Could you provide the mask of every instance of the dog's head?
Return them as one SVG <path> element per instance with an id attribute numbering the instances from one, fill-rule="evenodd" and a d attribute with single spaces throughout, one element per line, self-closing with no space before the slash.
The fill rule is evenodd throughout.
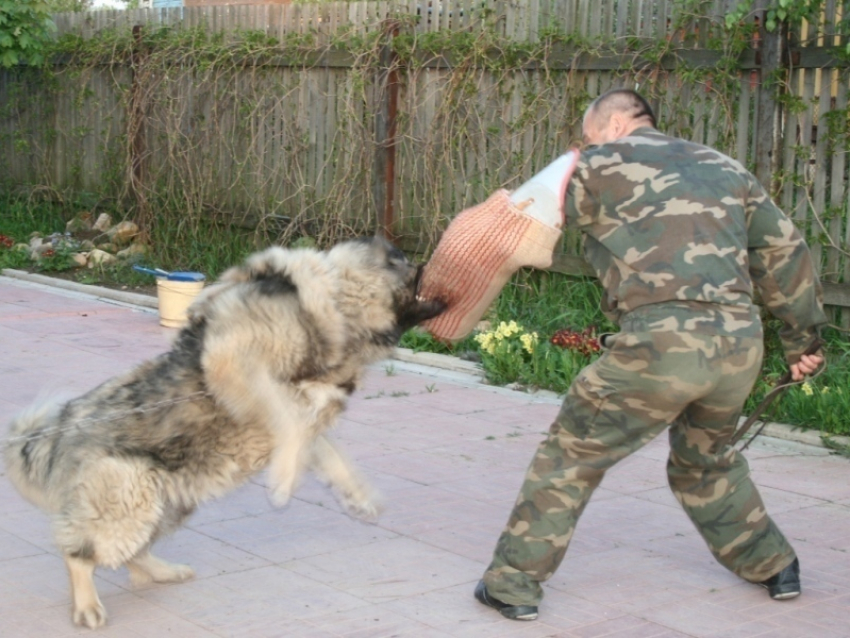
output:
<path id="1" fill-rule="evenodd" d="M 380 237 L 369 237 L 342 243 L 332 248 L 328 255 L 335 263 L 350 265 L 355 264 L 376 284 L 372 289 L 365 280 L 361 283 L 364 300 L 368 297 L 370 301 L 387 294 L 385 299 L 394 317 L 394 323 L 399 335 L 408 329 L 426 320 L 437 316 L 446 308 L 446 304 L 440 299 L 423 299 L 418 295 L 423 266 L 414 264 L 407 259 L 403 252 L 388 241 Z M 359 279 L 362 273 L 352 273 L 348 267 L 352 279 Z"/>

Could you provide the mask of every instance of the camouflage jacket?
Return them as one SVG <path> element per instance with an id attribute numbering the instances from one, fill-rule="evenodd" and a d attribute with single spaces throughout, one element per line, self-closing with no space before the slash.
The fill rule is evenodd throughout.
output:
<path id="1" fill-rule="evenodd" d="M 789 218 L 773 202 L 754 176 L 736 161 L 708 147 L 664 135 L 650 127 L 641 127 L 625 138 L 584 150 L 567 191 L 566 213 L 567 224 L 582 231 L 586 256 L 606 290 L 602 309 L 625 330 L 638 331 L 686 330 L 738 336 L 760 336 L 762 328 L 758 309 L 753 303 L 754 285 L 759 291 L 763 304 L 785 324 L 780 334 L 789 362 L 795 362 L 827 320 L 823 311 L 821 287 L 807 246 Z"/>

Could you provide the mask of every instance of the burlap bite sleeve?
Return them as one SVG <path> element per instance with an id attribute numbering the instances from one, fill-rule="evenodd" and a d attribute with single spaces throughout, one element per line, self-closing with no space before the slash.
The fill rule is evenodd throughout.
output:
<path id="1" fill-rule="evenodd" d="M 423 272 L 420 296 L 427 299 L 439 298 L 447 303 L 447 310 L 437 317 L 424 323 L 424 328 L 437 338 L 444 341 L 458 341 L 471 332 L 512 275 L 522 266 L 545 268 L 551 266 L 555 247 L 561 236 L 561 230 L 546 225 L 518 210 L 512 202 L 508 190 L 498 190 L 483 203 L 463 211 L 450 223 Z"/>

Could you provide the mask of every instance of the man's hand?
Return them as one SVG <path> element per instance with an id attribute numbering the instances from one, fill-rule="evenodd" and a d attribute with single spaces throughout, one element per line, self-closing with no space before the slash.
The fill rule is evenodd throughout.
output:
<path id="1" fill-rule="evenodd" d="M 813 373 L 820 367 L 824 360 L 823 356 L 819 354 L 809 355 L 803 354 L 797 363 L 791 365 L 790 368 L 793 381 L 799 381 L 803 379 L 808 375 Z"/>

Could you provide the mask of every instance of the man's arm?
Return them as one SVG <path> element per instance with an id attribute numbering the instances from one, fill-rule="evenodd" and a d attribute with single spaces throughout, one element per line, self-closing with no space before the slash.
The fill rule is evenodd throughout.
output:
<path id="1" fill-rule="evenodd" d="M 791 220 L 778 208 L 755 178 L 750 176 L 751 184 L 746 209 L 747 220 L 749 268 L 754 283 L 758 288 L 764 304 L 784 325 L 779 334 L 795 381 L 816 369 L 822 359 L 817 355 L 801 360 L 801 355 L 817 336 L 820 328 L 828 322 L 823 310 L 822 290 L 809 249 Z"/>

